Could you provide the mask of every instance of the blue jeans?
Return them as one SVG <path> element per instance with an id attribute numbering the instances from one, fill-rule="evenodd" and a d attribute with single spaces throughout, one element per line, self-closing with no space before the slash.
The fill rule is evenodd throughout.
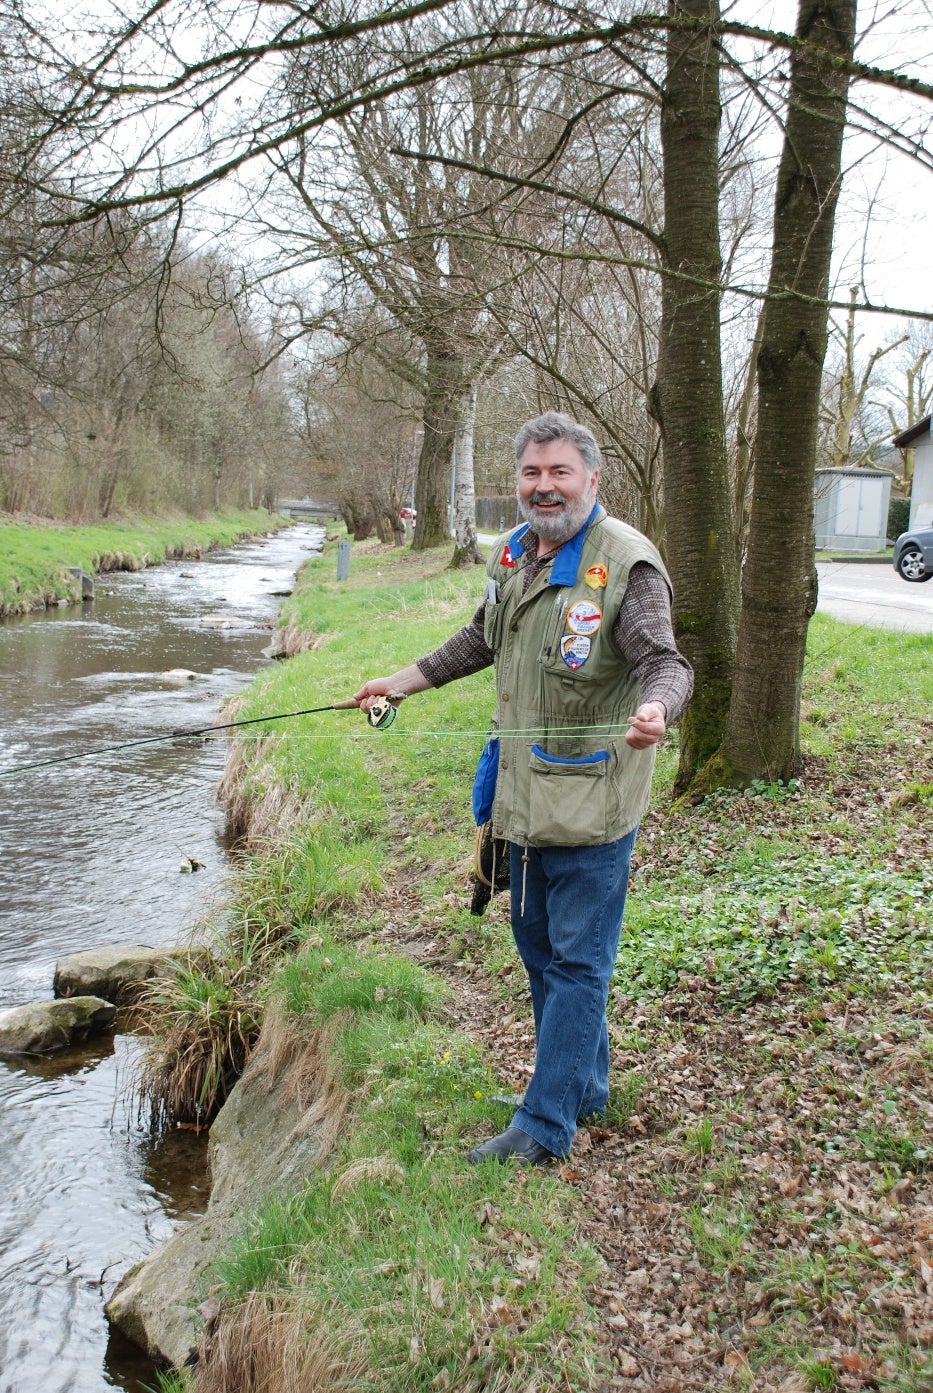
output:
<path id="1" fill-rule="evenodd" d="M 595 847 L 510 848 L 511 919 L 514 938 L 529 978 L 536 1037 L 535 1071 L 512 1122 L 558 1156 L 569 1152 L 579 1118 L 600 1112 L 608 1102 L 609 1043 L 606 1013 L 609 989 L 617 953 L 636 829 L 619 840 Z M 522 915 L 523 879 L 525 908 Z"/>

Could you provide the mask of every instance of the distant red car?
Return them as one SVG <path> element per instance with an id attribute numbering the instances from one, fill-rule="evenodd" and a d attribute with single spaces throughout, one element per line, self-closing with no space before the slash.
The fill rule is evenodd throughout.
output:
<path id="1" fill-rule="evenodd" d="M 405 521 L 416 522 L 417 518 L 417 510 L 410 507 L 403 507 L 400 511 L 399 516 L 401 520 Z"/>

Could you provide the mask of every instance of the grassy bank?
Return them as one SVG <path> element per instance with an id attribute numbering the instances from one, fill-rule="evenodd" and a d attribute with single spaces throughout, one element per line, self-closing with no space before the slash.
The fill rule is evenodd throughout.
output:
<path id="1" fill-rule="evenodd" d="M 198 519 L 183 517 L 142 519 L 77 526 L 27 524 L 0 516 L 0 618 L 59 602 L 80 600 L 80 585 L 67 572 L 76 566 L 88 573 L 118 570 L 137 570 L 168 558 L 200 555 L 214 545 L 228 545 L 245 536 L 266 532 L 282 523 L 262 509 L 224 513 Z"/>
<path id="2" fill-rule="evenodd" d="M 933 1387 L 933 1193 L 930 1189 L 933 923 L 933 639 L 862 630 L 817 616 L 811 628 L 804 716 L 805 769 L 794 786 L 765 784 L 674 813 L 665 805 L 676 757 L 673 738 L 660 759 L 656 806 L 642 828 L 611 1006 L 614 1096 L 608 1117 L 579 1133 L 570 1162 L 548 1173 L 468 1168 L 463 1153 L 510 1117 L 491 1095 L 522 1089 L 533 1053 L 527 1001 L 501 897 L 481 921 L 467 913 L 471 841 L 467 789 L 491 705 L 489 673 L 406 702 L 391 730 L 376 734 L 352 711 L 304 717 L 242 740 L 230 774 L 241 820 L 267 847 L 244 871 L 227 982 L 231 1015 L 273 1010 L 289 1037 L 314 1029 L 326 1036 L 351 1115 L 326 1172 L 311 1177 L 298 1197 L 262 1208 L 216 1273 L 223 1313 L 193 1384 L 200 1393 L 349 1386 L 384 1390 L 489 1389 L 783 1390 L 875 1388 L 926 1393 Z M 445 557 L 355 547 L 349 581 L 336 583 L 332 555 L 308 563 L 286 616 L 315 646 L 259 678 L 240 715 L 325 704 L 432 647 L 472 611 L 482 574 L 446 572 Z M 241 963 L 262 936 L 270 951 Z"/>

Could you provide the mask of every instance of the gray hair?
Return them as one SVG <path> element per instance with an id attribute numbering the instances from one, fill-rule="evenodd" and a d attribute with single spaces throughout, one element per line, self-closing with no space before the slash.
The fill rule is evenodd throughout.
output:
<path id="1" fill-rule="evenodd" d="M 595 437 L 587 427 L 577 422 L 567 414 L 555 411 L 549 411 L 525 422 L 515 438 L 515 452 L 516 462 L 519 467 L 525 450 L 530 443 L 542 445 L 559 440 L 566 440 L 578 449 L 588 476 L 601 467 L 601 453 Z"/>

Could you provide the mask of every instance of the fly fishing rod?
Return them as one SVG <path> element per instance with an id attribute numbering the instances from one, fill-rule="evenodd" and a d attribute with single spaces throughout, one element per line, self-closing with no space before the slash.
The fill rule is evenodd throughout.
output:
<path id="1" fill-rule="evenodd" d="M 307 715 L 340 710 L 359 709 L 355 699 L 347 699 L 333 704 L 194 728 L 177 729 L 166 734 L 151 736 L 62 756 L 35 761 L 0 770 L 0 777 L 18 774 L 42 768 L 146 745 L 202 736 L 263 723 L 291 719 Z M 404 699 L 405 693 L 392 692 L 387 696 L 379 697 L 366 715 L 370 726 L 379 730 L 386 730 L 396 718 L 398 703 Z"/>

